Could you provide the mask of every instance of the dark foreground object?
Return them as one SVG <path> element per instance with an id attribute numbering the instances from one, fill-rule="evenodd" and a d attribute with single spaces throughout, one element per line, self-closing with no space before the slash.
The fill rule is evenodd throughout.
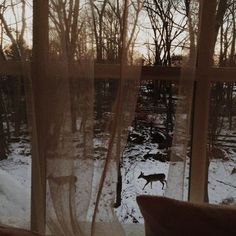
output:
<path id="1" fill-rule="evenodd" d="M 163 197 L 142 195 L 137 197 L 137 201 L 145 221 L 145 230 L 146 236 L 212 236 L 231 236 L 236 235 L 236 207 L 232 207 L 219 205 L 205 204 L 199 204 L 175 200 Z"/>
<path id="2" fill-rule="evenodd" d="M 0 225 L 0 236 L 42 236 L 42 235 L 26 230 L 15 228 L 11 227 L 3 226 Z"/>

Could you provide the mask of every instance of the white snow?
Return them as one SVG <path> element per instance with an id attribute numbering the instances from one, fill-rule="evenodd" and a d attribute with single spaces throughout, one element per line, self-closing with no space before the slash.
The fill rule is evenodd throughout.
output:
<path id="1" fill-rule="evenodd" d="M 122 192 L 122 204 L 116 211 L 118 217 L 121 222 L 126 224 L 133 223 L 143 223 L 143 219 L 136 202 L 136 196 L 141 194 L 164 195 L 164 191 L 160 182 L 154 182 L 152 188 L 149 183 L 144 190 L 142 189 L 146 181 L 143 179 L 137 179 L 141 171 L 145 174 L 164 173 L 168 176 L 169 164 L 168 162 L 162 162 L 155 160 L 144 160 L 143 156 L 148 153 L 156 153 L 158 151 L 158 144 L 149 144 L 142 145 L 134 145 L 125 149 L 122 170 L 123 183 Z M 29 227 L 30 217 L 30 200 L 31 172 L 31 158 L 20 151 L 18 147 L 14 146 L 14 151 L 7 160 L 0 161 L 0 223 L 27 228 Z M 211 161 L 209 169 L 209 198 L 211 203 L 221 204 L 223 202 L 229 204 L 235 204 L 236 200 L 236 174 L 231 174 L 232 169 L 236 166 L 236 155 L 234 150 L 228 150 L 226 160 L 215 159 Z M 188 176 L 186 176 L 185 188 L 187 193 L 187 184 Z"/>
<path id="2" fill-rule="evenodd" d="M 25 228 L 29 228 L 30 224 L 30 209 L 31 177 L 31 157 L 24 155 L 29 152 L 30 145 L 25 143 L 23 147 L 20 143 L 12 143 L 11 146 L 12 152 L 9 156 L 8 159 L 0 161 L 0 224 L 12 225 L 13 226 Z"/>
<path id="3" fill-rule="evenodd" d="M 228 200 L 231 200 L 233 204 L 236 204 L 236 174 L 231 174 L 232 169 L 236 166 L 236 156 L 234 155 L 231 159 L 227 161 L 221 160 L 211 160 L 209 170 L 210 168 L 209 175 L 209 188 L 208 186 L 209 199 L 210 203 L 212 203 L 216 204 L 224 202 L 229 204 Z"/>
<path id="4" fill-rule="evenodd" d="M 0 169 L 0 221 L 2 224 L 13 225 L 21 227 L 27 227 L 28 225 L 29 220 L 30 204 L 29 206 L 30 200 L 30 191 L 24 186 L 12 175 L 5 171 Z"/>

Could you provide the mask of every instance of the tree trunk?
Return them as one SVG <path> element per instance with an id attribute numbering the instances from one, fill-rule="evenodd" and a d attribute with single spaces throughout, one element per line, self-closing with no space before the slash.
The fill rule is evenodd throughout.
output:
<path id="1" fill-rule="evenodd" d="M 4 124 L 3 114 L 5 113 L 4 108 L 2 96 L 2 94 L 0 94 L 0 160 L 6 159 L 7 158 L 8 150 L 7 136 L 5 132 L 4 131 L 4 126 L 3 122 Z"/>

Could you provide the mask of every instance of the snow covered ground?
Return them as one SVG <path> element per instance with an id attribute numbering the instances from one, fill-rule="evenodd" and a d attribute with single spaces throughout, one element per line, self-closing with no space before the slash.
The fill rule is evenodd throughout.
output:
<path id="1" fill-rule="evenodd" d="M 121 222 L 126 223 L 143 223 L 143 219 L 138 206 L 136 202 L 136 196 L 143 194 L 160 195 L 164 195 L 164 190 L 162 190 L 162 184 L 158 181 L 159 182 L 154 182 L 152 188 L 150 184 L 147 185 L 143 191 L 146 180 L 138 177 L 142 171 L 145 175 L 157 173 L 164 173 L 167 177 L 169 165 L 167 162 L 161 162 L 154 160 L 149 159 L 145 160 L 143 157 L 147 152 L 151 153 L 155 153 L 158 151 L 157 144 L 150 144 L 148 145 L 137 145 L 125 149 L 123 162 L 122 169 L 122 180 L 123 184 L 122 189 L 122 202 L 121 206 L 117 210 L 117 214 Z M 151 148 L 152 152 L 149 152 Z"/>
<path id="2" fill-rule="evenodd" d="M 208 182 L 209 182 L 208 188 L 209 198 L 210 203 L 218 204 L 220 203 L 236 205 L 236 173 L 232 174 L 231 173 L 234 168 L 235 168 L 236 164 L 236 153 L 232 152 L 228 154 L 228 156 L 229 160 L 211 160 L 209 170 L 209 178 Z"/>
<path id="3" fill-rule="evenodd" d="M 18 144 L 12 144 L 11 148 L 13 151 L 9 156 L 7 160 L 0 161 L 0 223 L 10 225 L 17 226 L 25 228 L 29 228 L 30 216 L 30 204 L 31 170 L 31 156 L 25 156 L 25 149 L 29 150 L 29 147 L 27 148 Z"/>
<path id="4" fill-rule="evenodd" d="M 146 186 L 144 190 L 141 190 L 146 182 L 144 179 L 137 179 L 141 171 L 145 174 L 164 173 L 168 176 L 169 163 L 150 159 L 144 160 L 143 156 L 151 149 L 153 153 L 158 152 L 158 144 L 148 144 L 146 145 L 136 145 L 132 148 L 126 148 L 124 155 L 123 174 L 123 179 L 122 204 L 118 211 L 119 220 L 126 223 L 143 223 L 143 220 L 136 202 L 136 196 L 141 194 L 158 195 L 164 195 L 164 191 L 160 182 L 154 182 L 152 190 L 150 184 Z M 209 177 L 208 184 L 209 202 L 215 204 L 232 204 L 236 205 L 236 174 L 230 174 L 236 165 L 236 154 L 233 150 L 229 150 L 226 154 L 226 158 L 224 160 L 220 159 L 215 159 L 211 160 L 209 168 Z M 185 180 L 185 195 L 187 195 L 187 183 L 188 177 L 186 173 Z M 186 169 L 189 170 L 188 163 Z"/>
<path id="5" fill-rule="evenodd" d="M 13 151 L 7 160 L 0 161 L 0 223 L 18 226 L 28 228 L 30 220 L 30 197 L 31 175 L 31 159 L 30 155 L 25 155 L 29 148 L 24 148 L 18 144 L 13 144 L 12 149 Z M 125 148 L 122 168 L 123 185 L 122 190 L 122 205 L 116 210 L 119 220 L 123 223 L 143 223 L 143 219 L 136 202 L 136 196 L 142 194 L 163 195 L 164 191 L 160 182 L 154 182 L 152 188 L 149 183 L 143 191 L 143 187 L 146 182 L 143 178 L 137 179 L 141 171 L 145 174 L 162 173 L 168 174 L 169 162 L 161 162 L 150 158 L 145 160 L 144 155 L 148 153 L 162 152 L 158 148 L 158 144 L 149 143 L 144 145 L 132 145 Z M 231 204 L 236 204 L 236 174 L 230 174 L 236 165 L 236 153 L 232 150 L 228 150 L 225 160 L 219 159 L 215 159 L 211 161 L 209 169 L 209 198 L 211 203 L 222 204 L 220 203 Z"/>

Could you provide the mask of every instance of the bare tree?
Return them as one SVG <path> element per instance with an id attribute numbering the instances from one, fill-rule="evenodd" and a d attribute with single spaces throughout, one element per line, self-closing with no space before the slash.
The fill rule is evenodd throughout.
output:
<path id="1" fill-rule="evenodd" d="M 17 1 L 9 0 L 4 0 L 0 5 L 0 24 L 1 28 L 0 51 L 0 60 L 12 60 L 21 61 L 28 60 L 30 55 L 30 51 L 26 44 L 25 40 L 26 24 L 26 0 Z M 8 111 L 12 111 L 14 123 L 14 127 L 15 135 L 18 136 L 20 131 L 21 123 L 26 122 L 24 112 L 26 112 L 24 105 L 22 102 L 24 97 L 24 92 L 23 79 L 21 76 L 17 76 L 12 80 L 8 80 L 7 85 L 11 89 L 12 93 L 7 95 L 10 102 L 6 104 L 11 104 L 11 108 L 8 107 Z M 9 19 L 8 15 L 11 15 L 11 22 Z M 17 10 L 20 14 L 16 14 Z M 3 97 L 2 102 L 4 103 Z"/>
<path id="2" fill-rule="evenodd" d="M 130 45 L 134 44 L 137 32 L 137 24 L 140 12 L 142 8 L 142 0 L 133 1 L 129 0 L 127 12 L 130 24 L 127 25 L 127 29 L 129 33 L 127 40 L 125 43 L 127 45 L 121 45 L 125 42 L 122 42 L 123 28 L 123 20 L 124 6 L 124 2 L 116 0 L 106 0 L 104 1 L 91 1 L 92 6 L 93 24 L 95 34 L 96 50 L 96 60 L 100 63 L 105 61 L 112 63 L 119 63 L 121 59 L 121 50 L 125 48 L 129 49 Z M 126 59 L 128 57 L 128 53 L 132 59 L 132 55 L 131 51 L 127 51 Z"/>
<path id="3" fill-rule="evenodd" d="M 220 0 L 218 3 L 216 15 L 215 36 L 215 54 L 218 55 L 218 61 L 213 62 L 218 64 L 220 66 L 231 66 L 236 63 L 235 58 L 235 16 L 236 10 L 234 1 L 224 1 Z M 232 115 L 233 93 L 234 83 L 216 83 L 212 85 L 212 97 L 210 111 L 209 134 L 210 140 L 209 144 L 211 149 L 215 147 L 215 142 L 222 129 L 224 120 L 225 114 L 228 114 L 229 126 L 230 128 L 232 124 Z"/>
<path id="4" fill-rule="evenodd" d="M 155 51 L 154 58 L 155 56 L 154 64 L 162 66 L 171 66 L 171 56 L 177 47 L 181 46 L 180 41 L 182 42 L 184 37 L 183 34 L 186 28 L 187 23 L 186 18 L 184 11 L 184 6 L 182 2 L 177 0 L 173 1 L 169 0 L 161 1 L 157 1 L 153 0 L 151 1 L 144 1 L 144 7 L 148 14 L 150 21 L 153 33 L 153 38 Z"/>
<path id="5" fill-rule="evenodd" d="M 178 48 L 181 50 L 181 46 L 182 48 L 186 39 L 187 16 L 186 10 L 186 6 L 183 1 L 176 0 L 174 1 L 170 0 L 160 1 L 151 0 L 153 1 L 144 1 L 144 8 L 148 15 L 150 21 L 151 27 L 153 34 L 154 50 L 154 65 L 161 66 L 172 66 L 172 57 Z M 155 98 L 163 103 L 166 108 L 166 117 L 165 122 L 166 132 L 173 131 L 173 123 L 174 107 L 172 95 L 172 83 L 169 81 L 154 81 L 154 90 Z"/>
<path id="6" fill-rule="evenodd" d="M 83 49 L 81 45 L 86 44 L 85 39 L 82 35 L 86 35 L 84 30 L 86 29 L 85 20 L 82 14 L 82 10 L 81 6 L 80 1 L 74 0 L 67 1 L 63 0 L 51 0 L 50 3 L 50 9 L 49 14 L 51 23 L 50 30 L 51 39 L 50 40 L 50 44 L 51 58 L 66 61 L 68 64 L 68 70 L 70 74 L 69 79 L 70 97 L 71 115 L 72 119 L 71 126 L 72 131 L 75 132 L 77 128 L 76 125 L 76 116 L 77 111 L 76 104 L 77 99 L 78 99 L 76 91 L 76 81 L 74 77 L 71 73 L 73 69 L 73 63 L 81 59 Z"/>

